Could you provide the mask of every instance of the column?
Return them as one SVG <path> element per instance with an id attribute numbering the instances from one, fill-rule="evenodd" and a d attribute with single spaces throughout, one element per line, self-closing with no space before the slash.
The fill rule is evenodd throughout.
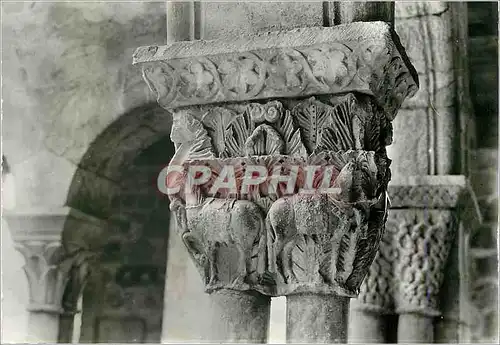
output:
<path id="1" fill-rule="evenodd" d="M 177 1 L 166 1 L 167 23 L 167 42 L 171 43 L 179 41 L 188 41 L 194 39 L 195 33 L 195 1 Z"/>
<path id="2" fill-rule="evenodd" d="M 134 63 L 142 66 L 144 78 L 162 106 L 173 114 L 172 140 L 177 150 L 170 164 L 171 173 L 164 176 L 180 235 L 216 305 L 222 301 L 230 308 L 214 309 L 213 328 L 218 341 L 265 342 L 269 317 L 269 301 L 271 296 L 288 296 L 288 342 L 346 342 L 349 299 L 357 296 L 359 288 L 377 252 L 387 214 L 387 186 L 390 176 L 386 147 L 392 140 L 392 121 L 405 98 L 413 96 L 418 88 L 417 77 L 389 24 L 381 22 L 349 24 L 337 27 L 306 28 L 209 41 L 178 42 L 165 46 L 139 47 L 134 54 Z"/>
<path id="3" fill-rule="evenodd" d="M 62 254 L 61 237 L 67 213 L 63 210 L 54 210 L 47 212 L 40 210 L 20 211 L 10 211 L 4 216 L 11 230 L 16 249 L 23 255 L 26 261 L 24 268 L 29 285 L 30 299 L 28 307 L 29 314 L 28 329 L 28 342 L 46 342 L 53 343 L 58 341 L 59 325 L 59 318 L 62 312 L 62 298 L 68 278 L 68 270 L 57 265 Z"/>
<path id="4" fill-rule="evenodd" d="M 394 24 L 394 17 L 395 3 L 390 1 L 384 2 L 371 1 L 369 2 L 363 2 L 359 1 L 355 2 L 351 1 L 346 1 L 344 2 L 338 1 L 334 3 L 335 9 L 335 24 L 344 24 L 362 21 L 368 22 L 371 21 L 383 21 L 393 26 Z"/>
<path id="5" fill-rule="evenodd" d="M 85 246 L 81 246 L 82 242 L 88 241 L 87 246 L 92 246 L 92 239 L 99 238 L 103 228 L 103 222 L 68 207 L 51 209 L 9 210 L 3 213 L 12 233 L 12 237 L 16 248 L 25 258 L 24 270 L 28 281 L 30 296 L 28 308 L 29 313 L 27 341 L 37 343 L 56 343 L 60 340 L 70 341 L 71 337 L 64 328 L 60 330 L 60 324 L 67 326 L 72 326 L 72 321 L 68 320 L 67 313 L 74 315 L 77 311 L 66 308 L 65 303 L 69 302 L 70 294 L 77 300 L 83 286 L 86 275 L 90 273 L 89 265 L 96 256 L 94 252 L 84 250 Z M 67 289 L 68 282 L 71 282 L 71 289 Z M 73 233 L 65 229 L 75 230 Z"/>

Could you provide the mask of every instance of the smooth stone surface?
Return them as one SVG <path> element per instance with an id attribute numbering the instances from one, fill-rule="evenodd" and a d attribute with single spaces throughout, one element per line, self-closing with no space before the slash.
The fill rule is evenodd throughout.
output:
<path id="1" fill-rule="evenodd" d="M 301 294 L 287 296 L 287 343 L 346 343 L 347 339 L 349 306 L 349 298 L 332 295 Z"/>
<path id="2" fill-rule="evenodd" d="M 301 28 L 285 31 L 277 31 L 254 34 L 247 34 L 233 39 L 219 38 L 208 41 L 177 42 L 170 45 L 158 46 L 146 46 L 138 47 L 133 56 L 133 64 L 138 63 L 205 56 L 223 54 L 229 54 L 269 49 L 309 46 L 322 43 L 367 41 L 371 40 L 379 41 L 381 45 L 387 45 L 390 50 L 401 51 L 401 55 L 405 55 L 404 51 L 401 46 L 392 40 L 389 26 L 383 22 L 361 22 L 332 27 L 311 27 Z"/>
<path id="3" fill-rule="evenodd" d="M 27 341 L 34 343 L 58 343 L 59 323 L 60 316 L 56 313 L 30 312 L 28 319 L 28 325 L 29 333 L 27 336 Z"/>
<path id="4" fill-rule="evenodd" d="M 265 296 L 254 292 L 240 292 L 229 290 L 220 290 L 210 294 L 210 304 L 207 317 L 204 321 L 208 323 L 209 328 L 207 333 L 203 340 L 213 342 L 254 343 L 266 343 L 267 341 L 270 316 L 270 297 Z"/>
<path id="5" fill-rule="evenodd" d="M 167 25 L 167 43 L 171 43 L 179 41 L 188 41 L 194 39 L 194 28 L 195 24 L 194 19 L 194 1 L 166 1 Z"/>
<path id="6" fill-rule="evenodd" d="M 434 336 L 434 318 L 417 314 L 399 314 L 398 333 L 398 343 L 425 343 L 429 344 L 433 342 Z"/>
<path id="7" fill-rule="evenodd" d="M 202 39 L 212 39 L 224 37 L 236 37 L 260 32 L 282 30 L 287 30 L 301 27 L 316 26 L 323 26 L 323 7 L 321 2 L 272 2 L 208 2 L 202 3 L 202 16 L 203 34 Z"/>
<path id="8" fill-rule="evenodd" d="M 375 2 L 377 1 L 363 2 L 339 1 L 335 3 L 336 10 L 335 13 L 335 23 L 340 24 L 355 22 L 383 21 L 393 25 L 394 23 L 394 16 L 395 6 L 394 2 Z"/>
<path id="9" fill-rule="evenodd" d="M 386 338 L 387 327 L 386 323 L 385 316 L 378 313 L 374 313 L 367 311 L 359 311 L 351 309 L 349 315 L 349 324 L 348 343 L 358 343 L 362 344 L 371 343 L 386 343 Z"/>
<path id="10" fill-rule="evenodd" d="M 413 175 L 432 175 L 439 174 L 443 175 L 456 174 L 459 161 L 460 152 L 457 147 L 458 137 L 456 130 L 458 123 L 455 119 L 455 107 L 435 107 L 432 102 L 425 108 L 401 108 L 393 123 L 393 143 L 387 149 L 389 158 L 393 160 L 391 170 L 394 177 Z M 415 96 L 418 97 L 419 90 Z"/>

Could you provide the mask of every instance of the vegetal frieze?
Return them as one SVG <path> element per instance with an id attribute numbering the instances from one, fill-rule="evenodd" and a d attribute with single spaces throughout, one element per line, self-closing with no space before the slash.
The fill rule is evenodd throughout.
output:
<path id="1" fill-rule="evenodd" d="M 251 36 L 229 43 L 224 40 L 183 42 L 164 47 L 139 47 L 134 55 L 134 63 L 142 64 L 144 78 L 157 97 L 159 103 L 166 108 L 173 109 L 182 106 L 274 98 L 294 98 L 312 95 L 335 94 L 356 91 L 372 95 L 389 119 L 393 119 L 403 100 L 414 95 L 418 87 L 415 69 L 407 62 L 403 47 L 392 41 L 393 33 L 387 24 L 380 22 L 367 23 L 357 23 L 326 28 L 309 28 Z"/>

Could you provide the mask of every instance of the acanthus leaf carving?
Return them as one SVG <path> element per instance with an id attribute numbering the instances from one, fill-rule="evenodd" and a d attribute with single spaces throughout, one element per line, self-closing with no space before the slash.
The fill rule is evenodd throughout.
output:
<path id="1" fill-rule="evenodd" d="M 307 157 L 307 150 L 302 141 L 300 129 L 295 127 L 294 124 L 291 112 L 287 109 L 282 116 L 278 120 L 276 124 L 276 128 L 281 135 L 284 141 L 286 146 L 285 150 L 285 154 L 295 157 Z"/>
<path id="2" fill-rule="evenodd" d="M 247 140 L 245 144 L 245 156 L 254 156 L 284 154 L 285 149 L 285 145 L 283 141 L 280 136 L 274 128 L 266 124 L 261 124 L 255 129 L 251 135 Z"/>
<path id="3" fill-rule="evenodd" d="M 15 243 L 15 248 L 24 256 L 25 260 L 24 271 L 28 280 L 30 296 L 30 303 L 28 307 L 30 311 L 41 311 L 59 313 L 63 312 L 62 305 L 63 294 L 68 280 L 69 267 L 66 265 L 59 265 L 63 254 L 63 250 L 60 241 L 52 241 L 22 240 Z"/>
<path id="4" fill-rule="evenodd" d="M 361 145 L 355 145 L 355 134 L 353 129 L 358 123 L 354 109 L 356 100 L 352 94 L 348 94 L 348 95 L 335 98 L 335 102 L 332 108 L 328 109 L 332 119 L 330 124 L 323 132 L 316 151 L 322 150 L 341 151 L 346 151 L 352 149 L 361 149 Z M 355 133 L 359 136 L 361 133 Z"/>
<path id="5" fill-rule="evenodd" d="M 324 129 L 332 123 L 332 116 L 325 104 L 322 103 L 313 98 L 309 98 L 307 101 L 296 106 L 292 110 L 292 115 L 298 125 L 301 129 L 302 136 L 304 143 L 308 150 L 308 152 L 315 152 L 321 140 Z"/>
<path id="6" fill-rule="evenodd" d="M 247 140 L 251 135 L 255 128 L 255 124 L 251 117 L 249 111 L 245 111 L 236 118 L 228 127 L 226 135 L 227 139 L 226 148 L 223 154 L 223 157 L 241 157 L 245 156 L 245 144 Z"/>
<path id="7" fill-rule="evenodd" d="M 227 130 L 229 124 L 233 121 L 236 116 L 234 112 L 226 108 L 221 107 L 217 107 L 211 109 L 203 115 L 202 121 L 203 125 L 207 128 L 209 134 L 212 139 L 212 143 L 215 151 L 220 158 L 225 150 Z"/>

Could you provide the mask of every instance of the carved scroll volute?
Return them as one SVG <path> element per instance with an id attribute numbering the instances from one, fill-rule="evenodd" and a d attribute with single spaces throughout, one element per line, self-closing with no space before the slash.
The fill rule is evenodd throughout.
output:
<path id="1" fill-rule="evenodd" d="M 327 293 L 355 297 L 378 248 L 387 215 L 387 185 L 391 175 L 385 147 L 392 142 L 392 120 L 403 99 L 415 92 L 418 85 L 415 71 L 406 61 L 404 50 L 392 41 L 393 33 L 386 23 L 353 23 L 331 28 L 311 28 L 253 36 L 229 42 L 223 39 L 209 42 L 180 42 L 164 47 L 140 47 L 135 53 L 133 62 L 142 64 L 146 81 L 162 106 L 173 111 L 174 121 L 171 136 L 177 150 L 170 164 L 183 167 L 176 178 L 168 181 L 180 188 L 170 198 L 182 238 L 205 280 L 207 291 L 225 288 L 240 290 L 256 290 L 269 295 L 285 295 L 303 292 Z M 191 184 L 195 179 L 189 172 L 196 165 L 209 174 L 203 182 Z M 293 179 L 291 188 L 285 183 L 272 181 L 277 176 L 287 175 Z M 257 183 L 249 183 L 254 177 L 261 180 Z"/>

